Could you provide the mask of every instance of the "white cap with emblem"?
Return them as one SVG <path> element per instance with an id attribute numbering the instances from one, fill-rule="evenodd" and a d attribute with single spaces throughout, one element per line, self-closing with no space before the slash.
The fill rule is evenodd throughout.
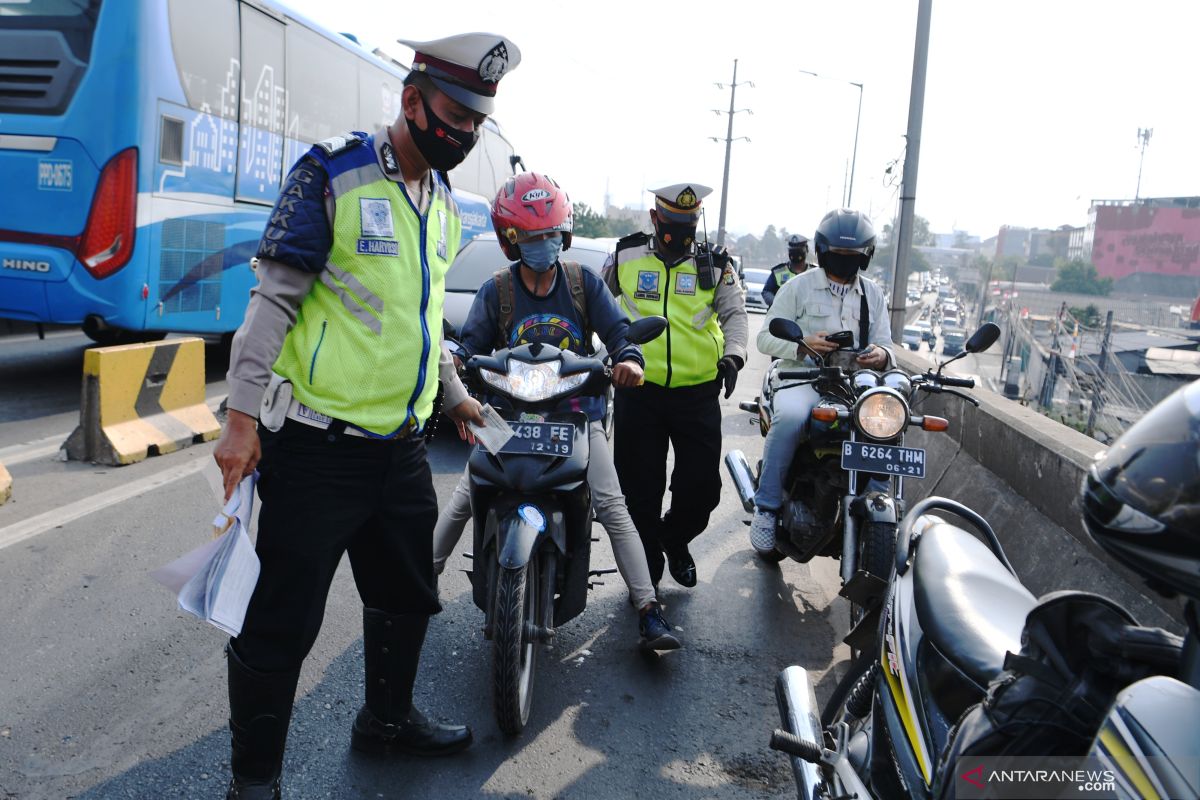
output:
<path id="1" fill-rule="evenodd" d="M 500 79 L 517 67 L 521 59 L 521 51 L 511 40 L 497 34 L 487 33 L 466 33 L 431 41 L 397 40 L 415 51 L 412 71 L 425 73 L 440 90 L 456 101 L 479 113 L 491 114 L 494 107 L 494 97 Z"/>

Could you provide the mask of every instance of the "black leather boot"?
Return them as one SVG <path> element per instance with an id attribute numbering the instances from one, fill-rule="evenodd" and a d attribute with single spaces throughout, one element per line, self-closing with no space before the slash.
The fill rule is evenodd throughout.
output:
<path id="1" fill-rule="evenodd" d="M 299 669 L 288 673 L 263 673 L 252 669 L 243 663 L 231 646 L 227 646 L 231 742 L 231 762 L 233 777 L 227 793 L 227 800 L 280 800 L 280 778 L 285 745 Z"/>
<path id="2" fill-rule="evenodd" d="M 412 706 L 412 692 L 429 616 L 424 614 L 390 614 L 376 609 L 364 608 L 364 658 L 366 685 L 366 704 L 360 711 L 353 725 L 351 743 L 352 749 L 373 754 L 402 753 L 425 756 L 449 755 L 465 749 L 473 739 L 468 727 L 443 725 L 432 722 Z"/>

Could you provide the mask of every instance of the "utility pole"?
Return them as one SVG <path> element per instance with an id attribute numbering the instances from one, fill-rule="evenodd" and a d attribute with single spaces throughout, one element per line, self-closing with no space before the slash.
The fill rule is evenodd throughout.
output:
<path id="1" fill-rule="evenodd" d="M 983 324 L 983 318 L 987 301 L 990 291 L 990 282 L 994 263 L 992 260 L 988 260 L 986 277 L 983 282 L 977 322 L 976 328 Z"/>
<path id="2" fill-rule="evenodd" d="M 741 85 L 737 81 L 737 68 L 738 60 L 734 58 L 733 79 L 730 85 L 730 103 L 728 112 L 723 112 L 718 109 L 714 109 L 715 114 L 727 113 L 729 118 L 726 138 L 724 140 L 726 145 L 717 237 L 717 246 L 723 246 L 726 230 L 726 217 L 728 194 L 731 153 L 731 146 L 734 141 L 740 140 L 751 141 L 748 137 L 733 137 L 733 125 L 734 115 L 740 111 L 745 111 L 752 115 L 752 111 L 748 109 L 735 109 L 736 87 L 748 84 L 752 89 L 755 85 L 750 81 L 744 81 Z M 720 142 L 718 137 L 708 137 L 713 141 Z M 719 89 L 723 89 L 722 83 L 715 83 Z"/>
<path id="3" fill-rule="evenodd" d="M 1060 356 L 1059 349 L 1059 336 L 1063 318 L 1068 304 L 1064 301 L 1061 305 L 1054 323 L 1053 339 L 1051 351 L 1048 358 L 1048 367 L 1041 392 L 1040 405 L 1049 411 L 1053 404 L 1053 396 L 1056 384 L 1058 360 Z"/>
<path id="4" fill-rule="evenodd" d="M 922 122 L 932 0 L 919 0 L 906 146 L 906 151 L 901 194 L 901 210 L 897 240 L 895 269 L 892 286 L 891 327 L 894 341 L 901 342 L 906 315 L 906 300 L 909 254 L 912 245 L 914 212 Z"/>
<path id="5" fill-rule="evenodd" d="M 1098 372 L 1093 390 L 1092 402 L 1085 434 L 1091 438 L 1095 430 L 1096 419 L 1100 410 L 1103 406 L 1103 395 L 1106 381 L 1105 377 L 1109 351 L 1113 320 L 1113 311 L 1109 310 L 1106 316 L 1105 332 L 1098 367 Z"/>
<path id="6" fill-rule="evenodd" d="M 1142 174 L 1142 168 L 1145 150 L 1152 136 L 1153 129 L 1147 128 L 1138 128 L 1138 138 L 1141 144 L 1141 152 L 1139 160 L 1139 168 L 1137 184 L 1135 191 L 1135 202 L 1140 198 L 1140 185 Z"/>

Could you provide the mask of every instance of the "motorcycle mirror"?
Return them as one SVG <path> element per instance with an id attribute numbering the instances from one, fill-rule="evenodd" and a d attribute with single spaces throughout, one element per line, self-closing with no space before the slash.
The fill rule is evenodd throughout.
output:
<path id="1" fill-rule="evenodd" d="M 626 340 L 631 343 L 640 345 L 650 341 L 661 335 L 668 325 L 667 319 L 660 316 L 653 316 L 639 319 L 630 323 L 626 333 Z"/>
<path id="2" fill-rule="evenodd" d="M 445 335 L 443 339 L 447 349 L 452 355 L 458 357 L 464 364 L 470 357 L 470 355 L 463 345 L 450 335 Z"/>
<path id="3" fill-rule="evenodd" d="M 797 342 L 801 341 L 804 337 L 802 330 L 794 320 L 777 317 L 770 321 L 768 330 L 772 336 L 786 341 Z"/>
<path id="4" fill-rule="evenodd" d="M 974 333 L 964 345 L 964 350 L 969 353 L 976 353 L 985 351 L 993 345 L 998 339 L 1001 332 L 999 326 L 992 322 L 986 322 Z"/>

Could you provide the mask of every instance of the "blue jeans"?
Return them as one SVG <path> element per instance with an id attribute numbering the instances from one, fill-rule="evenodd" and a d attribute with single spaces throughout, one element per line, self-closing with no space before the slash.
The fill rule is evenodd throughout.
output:
<path id="1" fill-rule="evenodd" d="M 781 388 L 776 388 L 771 399 L 771 427 L 765 441 L 762 469 L 755 498 L 756 510 L 777 512 L 783 503 L 783 482 L 798 446 L 808 438 L 808 423 L 812 410 L 819 401 L 819 396 L 811 383 Z"/>

